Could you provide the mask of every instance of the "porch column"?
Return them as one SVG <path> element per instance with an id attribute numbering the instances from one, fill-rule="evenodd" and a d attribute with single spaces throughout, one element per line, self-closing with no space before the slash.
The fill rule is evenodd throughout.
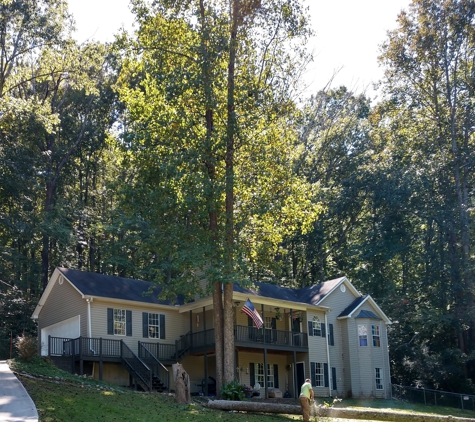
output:
<path id="1" fill-rule="evenodd" d="M 207 352 L 206 337 L 205 337 L 204 341 L 205 345 L 204 352 L 203 358 L 204 356 L 204 381 L 205 379 L 204 393 L 207 397 L 209 393 L 208 390 L 208 367 Z M 205 312 L 205 308 L 204 305 L 202 309 L 203 317 L 203 328 L 204 336 L 206 336 L 206 323 Z"/>
<path id="2" fill-rule="evenodd" d="M 297 361 L 296 356 L 296 352 L 294 349 L 293 354 L 293 358 L 294 374 L 294 378 L 293 382 L 294 386 L 294 397 L 297 398 L 298 398 L 300 393 L 299 391 L 299 387 L 301 387 L 297 385 L 297 367 L 296 365 Z"/>

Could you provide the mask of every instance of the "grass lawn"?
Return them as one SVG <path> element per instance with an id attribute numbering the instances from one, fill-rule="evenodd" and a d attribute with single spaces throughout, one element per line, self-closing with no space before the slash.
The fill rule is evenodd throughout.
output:
<path id="1" fill-rule="evenodd" d="M 25 363 L 17 360 L 9 361 L 10 366 L 15 372 L 36 404 L 41 422 L 60 422 L 119 421 L 123 422 L 142 421 L 146 422 L 165 421 L 192 421 L 196 422 L 229 421 L 252 422 L 290 421 L 301 420 L 301 415 L 268 415 L 214 410 L 205 408 L 200 402 L 194 402 L 190 405 L 175 404 L 174 398 L 164 394 L 135 392 L 98 381 L 69 374 L 58 369 L 46 361 L 38 359 L 30 363 Z M 475 419 L 475 412 L 463 411 L 458 409 L 429 406 L 415 405 L 394 400 L 366 400 L 344 399 L 334 407 L 375 408 L 400 412 L 416 412 L 458 416 Z M 329 419 L 333 422 L 343 422 L 343 419 Z M 34 377 L 26 376 L 25 373 Z"/>

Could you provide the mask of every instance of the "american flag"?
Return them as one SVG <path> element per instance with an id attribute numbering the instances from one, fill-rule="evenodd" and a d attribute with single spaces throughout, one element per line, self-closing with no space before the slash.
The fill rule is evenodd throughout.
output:
<path id="1" fill-rule="evenodd" d="M 246 313 L 253 321 L 256 327 L 259 329 L 263 326 L 263 321 L 260 315 L 252 303 L 248 298 L 244 305 L 242 309 L 242 312 Z"/>

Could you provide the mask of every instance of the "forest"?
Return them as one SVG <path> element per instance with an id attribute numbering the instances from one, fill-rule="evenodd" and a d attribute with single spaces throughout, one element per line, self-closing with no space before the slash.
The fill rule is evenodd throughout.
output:
<path id="1" fill-rule="evenodd" d="M 216 308 L 215 325 L 223 324 L 223 350 L 217 350 L 217 361 L 223 368 L 225 381 L 233 375 L 226 372 L 232 323 L 228 309 L 233 281 L 248 285 L 258 280 L 290 287 L 311 285 L 344 275 L 360 290 L 371 295 L 393 322 L 389 335 L 392 383 L 475 394 L 475 316 L 474 295 L 475 257 L 472 244 L 475 228 L 475 0 L 413 0 L 409 8 L 394 17 L 396 30 L 390 31 L 380 48 L 379 62 L 384 70 L 377 102 L 344 86 L 327 86 L 305 98 L 301 75 L 313 58 L 305 45 L 312 33 L 307 11 L 300 0 L 134 0 L 130 1 L 137 25 L 135 34 L 119 33 L 113 43 L 88 42 L 80 44 L 74 39 L 74 17 L 69 14 L 66 0 L 0 0 L 0 353 L 1 360 L 9 357 L 11 341 L 23 334 L 37 335 L 31 315 L 54 268 L 60 266 L 152 281 L 165 286 L 164 295 L 193 294 L 204 274 Z"/>

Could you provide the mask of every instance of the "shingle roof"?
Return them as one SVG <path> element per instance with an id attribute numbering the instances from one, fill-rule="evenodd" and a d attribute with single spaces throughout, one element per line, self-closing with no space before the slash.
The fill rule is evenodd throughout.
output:
<path id="1" fill-rule="evenodd" d="M 242 287 L 237 284 L 234 285 L 234 291 L 252 296 L 263 297 L 286 301 L 297 302 L 315 305 L 322 301 L 325 296 L 333 290 L 335 286 L 339 284 L 344 277 L 327 281 L 311 286 L 298 289 L 294 289 L 265 283 L 255 282 L 254 284 L 256 289 Z"/>
<path id="2" fill-rule="evenodd" d="M 346 308 L 338 315 L 338 319 L 340 317 L 346 317 L 350 315 L 368 296 L 369 295 L 364 295 L 357 298 Z"/>
<path id="3" fill-rule="evenodd" d="M 158 285 L 147 281 L 132 279 L 76 270 L 61 267 L 57 269 L 84 295 L 135 301 L 154 304 L 175 305 L 184 305 L 184 297 L 180 294 L 174 303 L 168 300 L 159 300 L 158 297 L 163 288 Z M 331 280 L 312 286 L 296 289 L 258 282 L 254 283 L 255 288 L 246 288 L 236 284 L 234 286 L 234 291 L 252 296 L 262 297 L 292 302 L 296 302 L 314 305 L 318 304 L 345 278 L 343 277 L 337 279 Z M 152 294 L 145 294 L 151 289 L 152 289 Z"/>
<path id="4" fill-rule="evenodd" d="M 161 287 L 153 283 L 146 281 L 106 275 L 64 268 L 57 268 L 83 295 L 90 296 L 103 297 L 141 302 L 154 304 L 175 305 L 173 304 L 184 305 L 183 295 L 178 296 L 176 302 L 172 302 L 168 300 L 159 300 L 158 296 L 162 290 Z M 152 294 L 145 294 L 151 289 Z"/>
<path id="5" fill-rule="evenodd" d="M 365 310 L 361 310 L 359 314 L 354 318 L 356 319 L 361 318 L 365 318 L 376 319 L 381 320 L 381 318 L 371 311 Z"/>

